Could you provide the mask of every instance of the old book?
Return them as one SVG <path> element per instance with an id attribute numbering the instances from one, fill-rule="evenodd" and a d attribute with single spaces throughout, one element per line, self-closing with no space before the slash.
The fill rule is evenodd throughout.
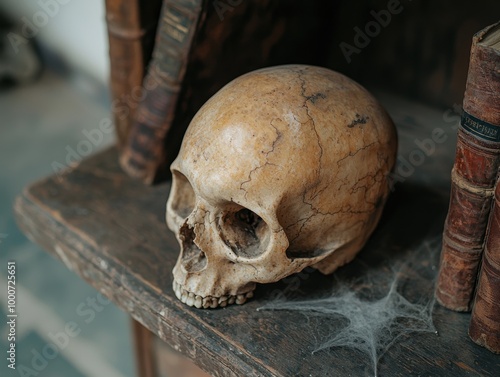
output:
<path id="1" fill-rule="evenodd" d="M 110 65 L 110 82 L 112 101 L 112 109 L 117 137 L 119 146 L 123 146 L 130 128 L 131 118 L 141 94 L 141 86 L 147 64 L 150 59 L 154 43 L 154 38 L 159 17 L 159 12 L 162 0 L 150 0 L 146 1 L 134 0 L 106 0 L 106 19 L 108 32 Z"/>
<path id="2" fill-rule="evenodd" d="M 187 65 L 187 59 L 192 47 L 192 41 L 202 15 L 205 1 L 201 0 L 164 0 L 161 13 L 152 60 L 145 78 L 143 97 L 138 107 L 134 119 L 134 124 L 128 137 L 126 147 L 120 159 L 121 165 L 128 174 L 141 179 L 148 183 L 153 183 L 156 179 L 156 171 L 165 159 L 163 144 L 173 121 L 176 107 Z"/>
<path id="3" fill-rule="evenodd" d="M 488 234 L 487 234 L 481 268 L 479 276 L 477 289 L 474 302 L 469 330 L 469 336 L 473 341 L 495 353 L 500 353 L 500 183 L 497 183 L 495 193 L 494 205 L 490 217 Z"/>
<path id="4" fill-rule="evenodd" d="M 149 184 L 160 181 L 169 175 L 168 167 L 177 154 L 184 132 L 191 119 L 204 102 L 224 85 L 241 74 L 266 66 L 289 63 L 324 64 L 329 54 L 318 35 L 332 35 L 330 21 L 335 8 L 334 2 L 313 1 L 306 6 L 300 0 L 254 0 L 235 2 L 188 0 L 165 0 L 152 61 L 143 84 L 145 91 L 137 110 L 129 138 L 120 158 L 121 165 L 128 174 Z"/>
<path id="5" fill-rule="evenodd" d="M 468 75 L 464 97 L 462 121 L 459 128 L 455 162 L 452 172 L 452 183 L 449 210 L 445 224 L 440 268 L 436 291 L 436 297 L 439 303 L 450 309 L 458 311 L 470 311 L 480 262 L 482 256 L 484 240 L 491 206 L 494 188 L 500 163 L 500 33 L 500 23 L 496 23 L 475 34 L 472 43 Z"/>

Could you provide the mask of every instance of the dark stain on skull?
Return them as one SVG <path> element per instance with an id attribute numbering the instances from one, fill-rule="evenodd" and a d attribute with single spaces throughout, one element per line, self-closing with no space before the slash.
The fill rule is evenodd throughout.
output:
<path id="1" fill-rule="evenodd" d="M 326 97 L 327 96 L 323 93 L 317 92 L 319 93 L 312 94 L 314 95 L 308 96 L 306 97 L 306 101 L 310 101 L 311 103 L 315 104 L 318 99 L 325 99 Z"/>
<path id="2" fill-rule="evenodd" d="M 352 128 L 357 125 L 362 125 L 366 124 L 369 118 L 370 117 L 363 115 L 359 115 L 357 112 L 354 120 L 346 127 L 351 128 Z"/>

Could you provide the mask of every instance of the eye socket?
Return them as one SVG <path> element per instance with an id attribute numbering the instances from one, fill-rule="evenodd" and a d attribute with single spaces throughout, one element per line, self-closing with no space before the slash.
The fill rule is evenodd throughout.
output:
<path id="1" fill-rule="evenodd" d="M 256 229 L 263 220 L 256 214 L 248 209 L 243 209 L 237 212 L 236 212 L 235 216 L 239 223 L 247 228 L 247 231 L 252 232 L 255 237 L 255 231 Z"/>
<path id="2" fill-rule="evenodd" d="M 219 224 L 220 237 L 229 248 L 234 252 L 236 256 L 244 258 L 255 258 L 262 254 L 267 248 L 270 241 L 271 232 L 269 227 L 263 219 L 255 213 L 245 207 L 235 211 L 229 211 L 220 219 Z"/>
<path id="3" fill-rule="evenodd" d="M 169 197 L 170 209 L 174 214 L 183 219 L 187 218 L 191 213 L 194 209 L 196 200 L 196 196 L 194 191 L 187 177 L 178 171 L 174 170 L 173 173 L 173 177 L 171 193 L 171 199 Z"/>

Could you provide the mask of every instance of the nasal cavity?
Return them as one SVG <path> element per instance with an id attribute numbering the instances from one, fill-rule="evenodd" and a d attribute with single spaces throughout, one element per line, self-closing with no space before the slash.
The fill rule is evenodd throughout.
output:
<path id="1" fill-rule="evenodd" d="M 196 236 L 194 228 L 186 222 L 180 229 L 179 237 L 181 241 L 181 264 L 185 271 L 190 273 L 202 271 L 206 267 L 207 263 L 207 259 L 205 254 L 198 246 L 195 242 Z"/>

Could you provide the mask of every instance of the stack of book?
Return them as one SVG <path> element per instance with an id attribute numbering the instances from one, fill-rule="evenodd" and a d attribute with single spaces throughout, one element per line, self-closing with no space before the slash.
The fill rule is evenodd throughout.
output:
<path id="1" fill-rule="evenodd" d="M 439 303 L 450 309 L 458 311 L 472 311 L 469 334 L 473 341 L 496 353 L 500 353 L 500 161 L 500 22 L 483 29 L 474 36 L 471 49 L 469 69 L 463 104 L 463 113 L 458 135 L 455 163 L 452 172 L 452 183 L 450 203 L 443 236 L 443 245 L 440 268 L 436 290 L 436 297 Z"/>

